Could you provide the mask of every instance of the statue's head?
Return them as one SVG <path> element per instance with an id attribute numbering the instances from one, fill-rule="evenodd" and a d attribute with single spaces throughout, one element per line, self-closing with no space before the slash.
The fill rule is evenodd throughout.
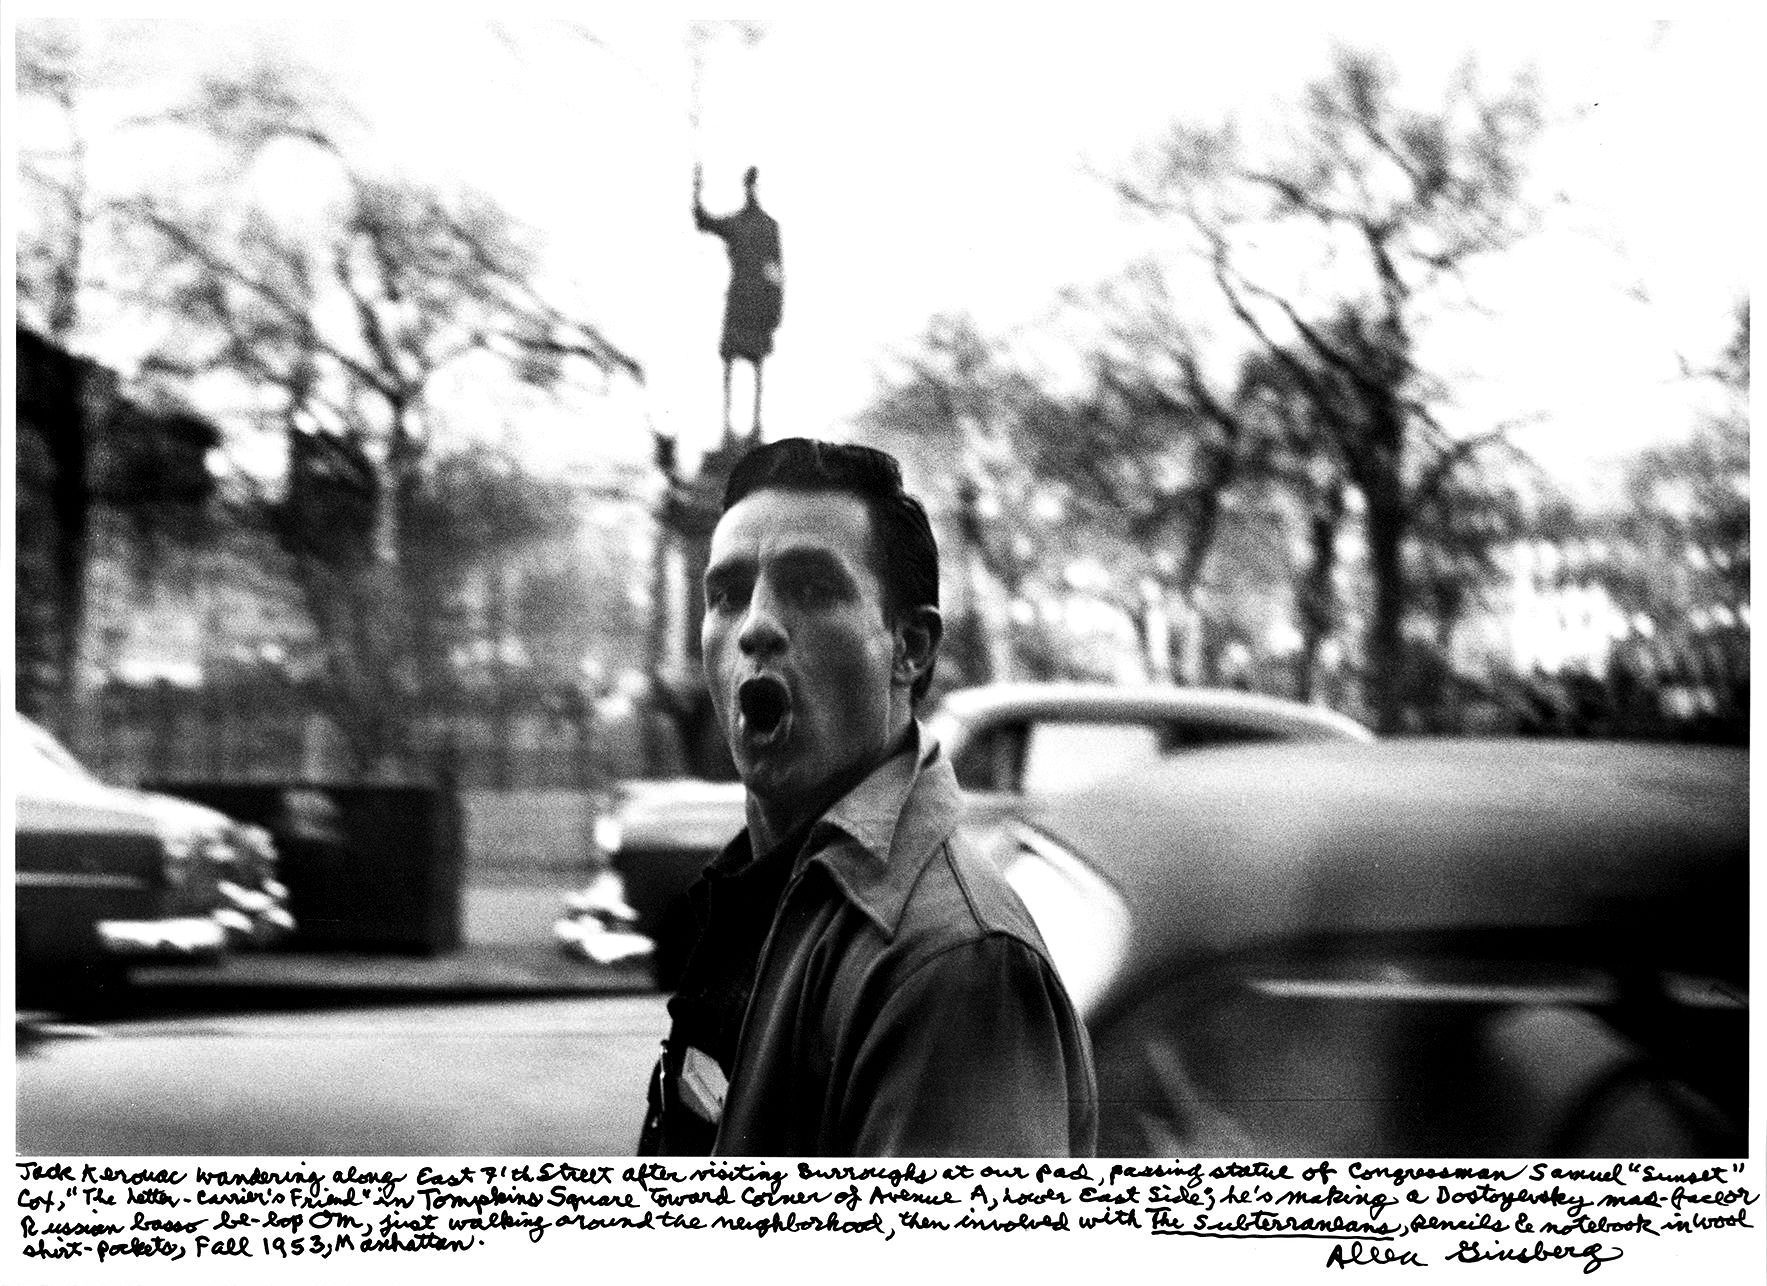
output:
<path id="1" fill-rule="evenodd" d="M 755 192 L 758 181 L 758 167 L 750 166 L 744 171 L 743 182 L 746 194 L 751 200 L 755 197 Z"/>

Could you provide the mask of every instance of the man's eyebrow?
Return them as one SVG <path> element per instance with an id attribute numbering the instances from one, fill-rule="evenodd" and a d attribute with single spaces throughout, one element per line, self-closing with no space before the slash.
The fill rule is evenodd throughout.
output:
<path id="1" fill-rule="evenodd" d="M 787 546 L 769 553 L 765 562 L 787 575 L 799 576 L 815 573 L 835 575 L 846 581 L 852 579 L 847 566 L 837 554 L 818 545 Z M 754 579 L 759 574 L 758 561 L 749 553 L 733 555 L 708 567 L 703 576 L 703 583 L 708 588 L 718 588 Z"/>
<path id="2" fill-rule="evenodd" d="M 738 556 L 723 560 L 708 567 L 704 574 L 703 579 L 706 585 L 723 584 L 746 577 L 753 577 L 756 562 L 748 556 Z"/>
<path id="3" fill-rule="evenodd" d="M 815 570 L 819 571 L 830 570 L 844 573 L 846 569 L 844 562 L 829 550 L 815 546 L 795 546 L 776 551 L 769 561 L 789 571 Z"/>

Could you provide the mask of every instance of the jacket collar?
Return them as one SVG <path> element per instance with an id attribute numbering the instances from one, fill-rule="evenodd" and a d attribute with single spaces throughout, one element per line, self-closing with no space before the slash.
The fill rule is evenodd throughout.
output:
<path id="1" fill-rule="evenodd" d="M 818 863 L 825 868 L 848 899 L 871 919 L 887 939 L 894 936 L 910 894 L 926 864 L 955 831 L 961 812 L 961 797 L 954 772 L 936 740 L 929 743 L 917 721 L 912 726 L 909 746 L 879 767 L 826 812 L 812 829 L 801 864 Z"/>

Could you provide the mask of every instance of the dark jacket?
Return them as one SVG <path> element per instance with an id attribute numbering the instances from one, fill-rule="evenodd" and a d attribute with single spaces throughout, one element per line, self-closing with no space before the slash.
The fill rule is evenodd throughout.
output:
<path id="1" fill-rule="evenodd" d="M 793 870 L 763 949 L 737 1044 L 712 1151 L 729 1155 L 910 1155 L 1057 1156 L 1090 1154 L 1095 1144 L 1097 1104 L 1090 1047 L 1031 917 L 999 871 L 955 835 L 962 804 L 954 774 L 936 744 L 922 757 L 917 735 L 912 748 L 882 766 L 815 823 Z"/>

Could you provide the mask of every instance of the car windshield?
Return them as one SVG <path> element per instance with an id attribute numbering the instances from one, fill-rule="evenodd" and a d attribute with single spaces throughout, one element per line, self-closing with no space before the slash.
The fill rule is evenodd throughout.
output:
<path id="1" fill-rule="evenodd" d="M 1161 759 L 1162 729 L 1143 723 L 1060 721 L 1032 724 L 1024 756 L 1020 789 L 1027 794 L 1046 794 L 1078 789 L 1115 776 L 1151 766 Z"/>
<path id="2" fill-rule="evenodd" d="M 953 763 L 961 786 L 972 791 L 1051 795 L 1075 791 L 1120 776 L 1151 768 L 1172 755 L 1212 746 L 1272 739 L 1274 735 L 1262 729 L 1179 719 L 1100 718 L 1096 719 L 1021 719 L 991 725 L 962 741 L 949 723 L 950 735 L 961 747 Z"/>

